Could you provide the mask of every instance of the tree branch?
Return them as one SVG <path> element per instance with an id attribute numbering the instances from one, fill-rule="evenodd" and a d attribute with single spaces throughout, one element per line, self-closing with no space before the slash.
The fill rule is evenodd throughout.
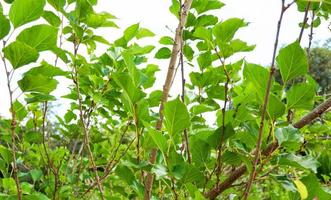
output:
<path id="1" fill-rule="evenodd" d="M 161 130 L 164 116 L 163 117 L 163 113 L 164 103 L 167 102 L 168 97 L 170 89 L 171 83 L 172 82 L 178 55 L 180 51 L 181 44 L 182 40 L 182 34 L 184 26 L 185 26 L 189 10 L 190 10 L 191 6 L 193 0 L 187 0 L 182 6 L 182 10 L 179 21 L 179 24 L 177 28 L 172 51 L 170 61 L 166 78 L 165 83 L 163 87 L 163 91 L 159 109 L 159 119 L 156 125 L 156 130 Z M 148 172 L 145 184 L 144 198 L 145 200 L 149 200 L 151 197 L 154 175 L 150 172 Z M 155 164 L 156 158 L 157 149 L 152 149 L 150 153 L 150 160 L 149 160 L 151 164 Z"/>

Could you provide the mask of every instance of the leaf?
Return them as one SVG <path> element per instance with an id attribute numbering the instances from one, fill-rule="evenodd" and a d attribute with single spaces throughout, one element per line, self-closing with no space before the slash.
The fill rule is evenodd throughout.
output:
<path id="1" fill-rule="evenodd" d="M 132 39 L 138 34 L 139 28 L 139 23 L 135 24 L 134 24 L 127 28 L 124 32 L 124 37 L 127 42 L 128 42 Z"/>
<path id="2" fill-rule="evenodd" d="M 308 72 L 308 64 L 307 57 L 305 51 L 300 45 L 298 41 L 295 42 L 281 49 L 276 59 L 284 84 L 288 81 L 297 77 L 304 75 Z"/>
<path id="3" fill-rule="evenodd" d="M 22 31 L 17 37 L 17 40 L 25 43 L 39 51 L 43 51 L 53 49 L 53 47 L 56 47 L 58 29 L 52 26 L 46 25 L 36 25 Z"/>
<path id="4" fill-rule="evenodd" d="M 189 114 L 185 105 L 179 100 L 179 96 L 177 98 L 173 100 L 166 103 L 165 104 L 164 108 L 165 124 L 167 130 L 171 136 L 182 131 L 190 126 L 190 119 Z"/>
<path id="5" fill-rule="evenodd" d="M 70 73 L 68 73 L 62 70 L 58 67 L 53 66 L 45 62 L 43 62 L 42 61 L 41 66 L 32 68 L 23 75 L 36 75 L 41 74 L 48 77 L 60 76 L 64 76 Z"/>
<path id="6" fill-rule="evenodd" d="M 212 39 L 212 34 L 211 30 L 204 27 L 197 27 L 194 32 L 193 35 L 194 37 L 199 38 L 204 40 L 208 43 L 211 43 Z"/>
<path id="7" fill-rule="evenodd" d="M 0 39 L 4 38 L 7 34 L 8 36 L 8 34 L 10 30 L 10 22 L 1 12 L 0 14 L 0 25 L 1 23 L 0 30 Z"/>
<path id="8" fill-rule="evenodd" d="M 194 60 L 193 59 L 194 54 L 194 50 L 187 44 L 185 44 L 183 48 L 183 53 L 186 58 L 190 61 Z"/>
<path id="9" fill-rule="evenodd" d="M 4 55 L 4 57 L 8 59 L 12 65 L 14 69 L 16 69 L 20 67 L 36 61 L 38 59 L 39 55 L 38 51 L 34 48 L 24 43 L 19 41 L 15 41 L 3 49 Z"/>
<path id="10" fill-rule="evenodd" d="M 58 81 L 57 81 L 51 77 L 48 77 L 41 74 L 26 74 L 18 83 L 19 86 L 23 92 L 38 92 L 48 94 L 54 90 L 55 90 L 58 83 Z"/>
<path id="11" fill-rule="evenodd" d="M 56 15 L 52 12 L 50 11 L 44 11 L 43 15 L 42 16 L 49 24 L 53 26 L 58 27 L 61 25 L 61 19 Z"/>
<path id="12" fill-rule="evenodd" d="M 278 128 L 275 132 L 275 137 L 277 138 L 278 142 L 279 145 L 286 148 L 287 150 L 291 151 L 295 151 L 299 150 L 301 146 L 304 141 L 304 139 L 299 130 L 295 128 L 292 126 L 286 126 L 288 127 Z"/>
<path id="13" fill-rule="evenodd" d="M 306 186 L 298 179 L 297 179 L 293 181 L 296 186 L 297 190 L 298 191 L 300 195 L 302 200 L 305 199 L 307 199 L 308 195 L 308 192 Z"/>
<path id="14" fill-rule="evenodd" d="M 218 40 L 223 43 L 230 42 L 233 38 L 238 29 L 244 27 L 248 25 L 243 19 L 235 18 L 231 18 L 214 26 L 213 31 L 213 33 L 217 40 Z"/>
<path id="15" fill-rule="evenodd" d="M 294 85 L 286 92 L 287 100 L 287 108 L 290 109 L 305 109 L 309 110 L 313 107 L 314 103 L 315 91 L 314 86 L 308 83 L 300 83 L 295 85 Z"/>
<path id="16" fill-rule="evenodd" d="M 299 156 L 291 153 L 289 154 L 281 154 L 279 157 L 279 165 L 287 166 L 291 166 L 304 169 L 308 169 L 315 173 L 317 173 L 317 167 L 319 166 L 319 162 L 314 158 L 310 156 Z"/>
<path id="17" fill-rule="evenodd" d="M 190 140 L 190 148 L 192 156 L 192 161 L 198 166 L 204 166 L 207 161 L 209 158 L 210 151 L 210 147 L 209 144 L 204 141 L 197 138 Z"/>
<path id="18" fill-rule="evenodd" d="M 270 118 L 275 119 L 282 116 L 285 112 L 285 108 L 286 109 L 284 104 L 280 99 L 280 98 L 275 95 L 276 94 L 271 93 L 269 99 L 267 110 L 268 114 L 269 114 Z"/>
<path id="19" fill-rule="evenodd" d="M 152 37 L 156 35 L 151 31 L 150 30 L 145 28 L 141 28 L 140 30 L 139 28 L 138 34 L 137 32 L 136 38 L 139 39 L 146 37 Z"/>
<path id="20" fill-rule="evenodd" d="M 65 6 L 66 2 L 66 0 L 47 0 L 48 3 L 53 6 L 56 10 L 61 11 L 62 11 L 64 6 Z"/>
<path id="21" fill-rule="evenodd" d="M 318 178 L 312 173 L 309 174 L 309 175 L 302 178 L 301 181 L 306 187 L 308 191 L 308 198 L 306 199 L 318 199 L 322 200 L 331 199 L 331 192 L 324 189 Z"/>
<path id="22" fill-rule="evenodd" d="M 163 134 L 154 130 L 151 130 L 147 132 L 147 136 L 151 138 L 152 138 L 152 140 L 155 144 L 157 148 L 159 148 L 161 152 L 165 155 L 167 151 L 167 141 L 164 135 L 161 135 Z"/>
<path id="23" fill-rule="evenodd" d="M 102 27 L 111 27 L 118 28 L 118 27 L 113 21 L 109 20 L 112 19 L 116 18 L 114 16 L 110 14 L 105 12 L 101 13 L 95 13 L 93 12 L 88 14 L 85 22 L 88 26 L 96 29 Z"/>
<path id="24" fill-rule="evenodd" d="M 173 45 L 174 42 L 172 38 L 168 36 L 163 36 L 165 37 L 160 38 L 159 43 L 165 45 Z"/>
<path id="25" fill-rule="evenodd" d="M 9 17 L 15 28 L 16 28 L 27 23 L 38 19 L 43 14 L 43 10 L 46 3 L 45 0 L 15 0 L 12 5 L 9 12 Z"/>
<path id="26" fill-rule="evenodd" d="M 269 74 L 268 70 L 265 68 L 261 66 L 253 64 L 247 63 L 245 63 L 244 72 L 243 71 L 244 77 L 246 80 L 251 81 L 256 89 L 255 90 L 261 102 L 264 98 L 266 91 Z"/>
<path id="27" fill-rule="evenodd" d="M 155 55 L 155 58 L 160 59 L 167 59 L 171 57 L 171 50 L 169 48 L 165 47 L 164 47 L 160 49 L 159 49 Z"/>
<path id="28" fill-rule="evenodd" d="M 123 51 L 122 54 L 122 56 L 128 69 L 130 76 L 132 79 L 135 86 L 138 87 L 142 82 L 142 74 L 137 68 L 134 61 L 134 56 L 130 53 L 127 51 Z"/>
<path id="29" fill-rule="evenodd" d="M 12 108 L 16 115 L 16 118 L 20 121 L 21 121 L 26 117 L 28 113 L 24 106 L 17 100 L 15 100 L 14 104 L 13 102 L 13 106 Z"/>
<path id="30" fill-rule="evenodd" d="M 199 14 L 206 12 L 206 11 L 218 9 L 226 5 L 218 0 L 195 0 L 197 1 L 193 1 L 192 6 L 198 13 Z"/>

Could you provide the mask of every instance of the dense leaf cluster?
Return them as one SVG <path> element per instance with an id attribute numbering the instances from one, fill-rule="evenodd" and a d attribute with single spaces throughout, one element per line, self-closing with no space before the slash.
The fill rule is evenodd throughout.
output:
<path id="1" fill-rule="evenodd" d="M 98 0 L 0 0 L 0 38 L 3 44 L 0 55 L 7 80 L 9 96 L 10 108 L 11 118 L 0 118 L 0 199 L 150 199 L 149 191 L 153 199 L 208 199 L 221 198 L 238 199 L 249 197 L 259 199 L 331 199 L 331 156 L 327 149 L 331 147 L 329 140 L 331 131 L 330 101 L 326 95 L 318 96 L 318 84 L 313 78 L 318 79 L 317 72 L 312 78 L 309 73 L 309 59 L 317 59 L 318 50 L 303 49 L 300 34 L 299 39 L 277 50 L 278 34 L 276 40 L 274 57 L 272 66 L 265 67 L 249 62 L 243 58 L 243 53 L 251 52 L 256 47 L 237 37 L 237 33 L 249 25 L 245 20 L 237 18 L 219 19 L 214 13 L 225 5 L 217 0 L 173 0 L 169 11 L 180 21 L 175 36 L 161 36 L 156 50 L 154 44 L 142 45 L 141 39 L 156 36 L 153 32 L 136 24 L 127 27 L 120 38 L 110 41 L 96 34 L 96 30 L 102 28 L 117 28 L 116 17 L 107 12 L 97 13 L 94 8 Z M 327 19 L 331 9 L 331 1 L 294 1 L 286 5 L 284 0 L 280 13 L 285 15 L 288 7 L 297 6 L 299 12 L 312 15 L 305 18 L 300 25 L 303 31 L 316 29 L 322 21 Z M 160 67 L 150 61 L 151 57 L 169 61 L 169 71 L 182 75 L 182 85 L 172 85 L 174 77 L 161 88 L 154 84 L 157 78 L 166 78 L 158 73 Z M 56 102 L 69 102 L 68 108 L 63 116 L 54 113 Z M 56 88 L 65 87 L 68 81 L 69 91 L 62 96 L 55 95 Z M 181 95 L 167 97 L 171 87 L 181 88 Z M 95 52 L 99 45 L 106 45 L 108 49 L 99 56 Z M 303 128 L 295 123 L 301 120 L 307 114 L 308 120 Z M 316 106 L 319 117 L 309 118 L 311 110 Z M 275 81 L 272 74 L 279 69 L 281 81 Z M 12 79 L 14 73 L 24 69 L 18 80 Z M 325 101 L 324 105 L 321 110 L 317 105 Z"/>

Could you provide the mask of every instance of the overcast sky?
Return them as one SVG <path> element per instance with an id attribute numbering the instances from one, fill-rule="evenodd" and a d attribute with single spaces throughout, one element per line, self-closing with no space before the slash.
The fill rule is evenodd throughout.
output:
<path id="1" fill-rule="evenodd" d="M 281 0 L 222 0 L 227 5 L 214 13 L 222 20 L 232 17 L 244 18 L 248 22 L 250 22 L 249 26 L 241 30 L 236 37 L 251 44 L 257 44 L 256 49 L 252 52 L 244 54 L 248 61 L 264 65 L 268 65 L 271 61 L 274 40 L 275 36 L 276 24 L 279 17 L 280 11 Z M 135 23 L 140 22 L 141 26 L 148 28 L 156 34 L 156 39 L 152 39 L 150 42 L 157 41 L 158 38 L 165 35 L 174 36 L 167 26 L 174 30 L 177 25 L 175 17 L 170 14 L 168 8 L 172 0 L 100 0 L 96 10 L 100 12 L 105 11 L 112 13 L 118 18 L 117 23 L 123 29 L 128 26 Z M 284 17 L 284 23 L 281 30 L 280 45 L 291 43 L 298 37 L 300 29 L 297 24 L 303 20 L 303 13 L 296 12 L 296 6 L 292 6 L 286 13 Z M 8 116 L 9 104 L 5 78 L 2 64 L 1 63 L 0 74 L 0 115 L 4 116 Z M 315 32 L 313 41 L 324 40 L 330 37 L 330 33 L 328 29 L 328 23 L 324 22 Z M 112 42 L 120 36 L 122 30 L 106 29 L 102 29 L 96 33 L 101 35 Z M 165 77 L 166 63 L 162 62 L 160 68 L 162 69 L 158 76 L 156 87 L 162 88 L 163 78 Z M 61 86 L 55 93 L 58 97 L 66 93 L 65 87 Z M 307 30 L 302 43 L 305 47 L 308 42 Z M 99 52 L 105 50 L 101 48 Z M 174 89 L 173 93 L 176 93 L 176 89 Z"/>

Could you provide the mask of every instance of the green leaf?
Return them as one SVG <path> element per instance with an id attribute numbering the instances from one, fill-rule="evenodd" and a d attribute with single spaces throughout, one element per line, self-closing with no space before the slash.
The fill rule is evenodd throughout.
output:
<path id="1" fill-rule="evenodd" d="M 235 18 L 231 18 L 214 26 L 213 31 L 213 33 L 217 40 L 219 40 L 219 42 L 224 42 L 222 43 L 230 42 L 233 38 L 238 29 L 244 27 L 248 25 L 243 19 Z"/>
<path id="2" fill-rule="evenodd" d="M 155 58 L 160 59 L 167 59 L 171 57 L 171 50 L 169 48 L 165 47 L 164 47 L 160 49 L 159 49 L 155 55 Z"/>
<path id="3" fill-rule="evenodd" d="M 300 195 L 302 200 L 305 199 L 307 199 L 308 195 L 308 192 L 306 186 L 298 179 L 293 181 L 295 183 L 297 190 L 298 191 Z"/>
<path id="4" fill-rule="evenodd" d="M 88 26 L 97 29 L 95 28 L 106 27 L 111 27 L 118 28 L 118 26 L 112 21 L 110 20 L 115 18 L 114 16 L 110 14 L 105 12 L 101 13 L 95 13 L 93 12 L 88 14 L 85 22 Z"/>
<path id="5" fill-rule="evenodd" d="M 62 70 L 58 67 L 53 66 L 45 62 L 43 62 L 42 61 L 41 66 L 32 68 L 24 74 L 27 75 L 36 75 L 41 74 L 48 77 L 59 76 L 64 76 L 70 74 Z"/>
<path id="6" fill-rule="evenodd" d="M 146 37 L 152 37 L 156 35 L 151 31 L 150 30 L 145 28 L 141 28 L 140 30 L 139 28 L 138 34 L 137 32 L 136 38 L 139 39 Z"/>
<path id="7" fill-rule="evenodd" d="M 308 169 L 315 173 L 317 173 L 317 167 L 320 165 L 318 161 L 314 158 L 310 156 L 300 156 L 290 153 L 292 154 L 282 154 L 279 156 L 279 160 L 278 164 L 284 166 L 291 166 L 304 169 Z"/>
<path id="8" fill-rule="evenodd" d="M 53 6 L 56 10 L 61 11 L 62 11 L 64 6 L 65 6 L 66 2 L 66 0 L 47 0 L 48 3 Z"/>
<path id="9" fill-rule="evenodd" d="M 16 191 L 16 187 L 15 180 L 12 178 L 3 178 L 2 181 L 2 187 L 11 194 L 14 194 Z"/>
<path id="10" fill-rule="evenodd" d="M 288 81 L 297 77 L 304 75 L 308 72 L 308 64 L 307 57 L 305 51 L 300 45 L 298 41 L 295 42 L 281 49 L 276 59 L 284 84 Z"/>
<path id="11" fill-rule="evenodd" d="M 61 25 L 61 19 L 56 15 L 52 12 L 50 11 L 44 11 L 43 15 L 42 16 L 49 24 L 53 26 L 58 27 Z"/>
<path id="12" fill-rule="evenodd" d="M 190 148 L 192 156 L 192 161 L 198 166 L 204 166 L 207 162 L 209 158 L 210 151 L 210 147 L 209 144 L 202 140 L 195 138 L 197 139 L 194 139 L 190 140 Z"/>
<path id="13" fill-rule="evenodd" d="M 20 67 L 36 61 L 38 59 L 39 55 L 38 51 L 34 48 L 24 43 L 19 41 L 15 41 L 3 49 L 4 55 L 4 57 L 8 59 L 12 65 L 14 69 L 16 69 Z"/>
<path id="14" fill-rule="evenodd" d="M 190 119 L 189 114 L 185 105 L 181 101 L 180 102 L 179 97 L 174 100 L 165 103 L 164 109 L 165 123 L 166 128 L 170 135 L 174 136 L 173 135 L 182 131 L 190 126 Z"/>
<path id="15" fill-rule="evenodd" d="M 135 24 L 134 24 L 127 28 L 124 32 L 124 37 L 127 42 L 128 42 L 132 39 L 138 34 L 139 28 L 139 23 Z"/>
<path id="16" fill-rule="evenodd" d="M 48 77 L 41 74 L 26 74 L 18 83 L 19 86 L 23 92 L 38 92 L 48 94 L 54 90 L 55 90 L 58 83 L 58 81 L 57 81 L 51 77 Z"/>
<path id="17" fill-rule="evenodd" d="M 204 27 L 197 27 L 194 32 L 193 35 L 194 37 L 199 38 L 204 40 L 208 43 L 211 43 L 212 39 L 212 32 L 211 30 Z"/>
<path id="18" fill-rule="evenodd" d="M 195 9 L 198 13 L 199 14 L 206 12 L 210 10 L 212 10 L 219 9 L 225 5 L 225 4 L 221 2 L 218 0 L 194 0 L 192 4 L 192 8 L 196 8 Z"/>
<path id="19" fill-rule="evenodd" d="M 313 107 L 314 103 L 315 91 L 314 86 L 308 83 L 300 83 L 295 85 L 294 85 L 286 92 L 287 100 L 287 108 L 290 109 L 305 109 L 309 110 Z"/>
<path id="20" fill-rule="evenodd" d="M 244 78 L 248 80 L 249 81 L 251 81 L 256 89 L 256 93 L 257 93 L 260 100 L 262 101 L 264 98 L 266 91 L 269 74 L 268 69 L 258 65 L 247 63 L 245 63 L 244 71 L 243 74 L 244 74 Z"/>
<path id="21" fill-rule="evenodd" d="M 161 152 L 165 155 L 167 151 L 167 140 L 164 135 L 161 135 L 163 134 L 154 130 L 151 130 L 147 132 L 147 137 L 153 138 L 152 139 L 152 140 L 155 144 L 156 147 L 160 149 Z"/>
<path id="22" fill-rule="evenodd" d="M 280 128 L 276 129 L 275 134 L 276 139 L 277 137 L 278 143 L 281 147 L 285 147 L 287 150 L 295 152 L 295 151 L 299 150 L 301 146 L 304 141 L 304 139 L 299 130 L 295 128 L 292 126 L 287 126 L 289 127 Z"/>
<path id="23" fill-rule="evenodd" d="M 127 51 L 123 51 L 122 54 L 122 56 L 128 69 L 130 76 L 132 79 L 135 86 L 138 87 L 142 82 L 142 74 L 137 68 L 134 61 L 134 56 L 130 53 Z"/>
<path id="24" fill-rule="evenodd" d="M 25 99 L 28 104 L 37 102 L 54 101 L 57 99 L 54 96 L 46 94 L 38 93 L 32 93 L 26 96 L 28 97 L 26 98 Z"/>
<path id="25" fill-rule="evenodd" d="M 159 43 L 165 45 L 173 45 L 174 42 L 172 38 L 168 36 L 163 36 L 165 37 L 160 38 Z"/>
<path id="26" fill-rule="evenodd" d="M 308 198 L 306 199 L 312 199 L 316 198 L 322 200 L 331 199 L 331 194 L 330 189 L 327 193 L 327 190 L 323 188 L 322 184 L 321 184 L 319 179 L 312 173 L 309 174 L 309 175 L 302 178 L 301 180 L 304 185 L 306 185 L 308 192 Z"/>
<path id="27" fill-rule="evenodd" d="M 14 113 L 15 111 L 16 117 L 19 121 L 21 121 L 26 117 L 28 113 L 24 106 L 17 100 L 13 103 L 12 111 L 13 109 Z"/>
<path id="28" fill-rule="evenodd" d="M 41 144 L 43 140 L 43 138 L 42 133 L 35 131 L 31 131 L 24 133 L 23 138 L 25 142 L 32 144 Z"/>
<path id="29" fill-rule="evenodd" d="M 17 41 L 18 40 L 27 44 L 33 47 L 39 51 L 43 51 L 53 49 L 51 48 L 56 47 L 58 29 L 52 26 L 46 25 L 36 25 L 22 31 L 17 37 Z"/>
<path id="30" fill-rule="evenodd" d="M 193 59 L 194 54 L 194 50 L 189 46 L 191 45 L 185 44 L 183 48 L 183 53 L 186 58 L 190 61 L 194 60 Z"/>
<path id="31" fill-rule="evenodd" d="M 284 103 L 280 100 L 280 98 L 275 95 L 276 94 L 271 93 L 269 99 L 267 110 L 268 114 L 269 114 L 270 118 L 275 119 L 282 116 L 285 112 L 286 107 L 285 107 Z"/>
<path id="32" fill-rule="evenodd" d="M 46 3 L 45 0 L 15 0 L 12 5 L 9 12 L 9 17 L 15 28 L 16 28 L 27 23 L 38 19 L 43 14 L 43 10 Z"/>
<path id="33" fill-rule="evenodd" d="M 8 34 L 10 30 L 10 22 L 1 12 L 0 14 L 0 25 L 1 23 L 0 30 L 0 39 L 4 38 L 7 34 L 8 36 Z"/>

